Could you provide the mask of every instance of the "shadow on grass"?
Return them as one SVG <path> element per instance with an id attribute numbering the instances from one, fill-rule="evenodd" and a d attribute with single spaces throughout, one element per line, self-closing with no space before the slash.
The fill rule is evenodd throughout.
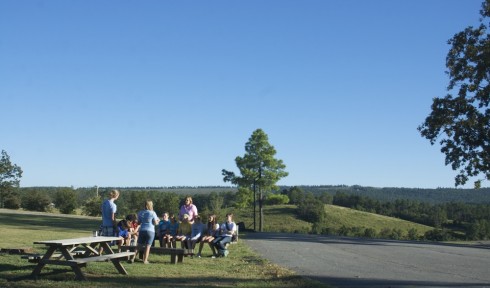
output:
<path id="1" fill-rule="evenodd" d="M 59 216 L 47 214 L 40 216 L 28 214 L 14 214 L 8 214 L 9 221 L 5 221 L 2 225 L 16 227 L 18 227 L 19 223 L 22 223 L 22 226 L 26 226 L 30 229 L 36 229 L 36 227 L 45 227 L 62 228 L 64 229 L 69 228 L 75 230 L 87 230 L 92 231 L 98 228 L 102 220 L 87 218 L 75 218 L 67 217 L 67 215 Z"/>
<path id="2" fill-rule="evenodd" d="M 30 274 L 26 274 L 4 278 L 13 287 L 72 287 L 76 286 L 99 287 L 200 287 L 280 287 L 285 287 L 287 282 L 289 287 L 312 287 L 311 284 L 305 285 L 302 277 L 298 276 L 287 276 L 275 279 L 266 280 L 235 277 L 227 277 L 224 275 L 221 277 L 211 277 L 207 276 L 191 277 L 186 276 L 161 274 L 153 276 L 127 275 L 128 276 L 121 275 L 116 272 L 110 276 L 106 274 L 103 276 L 90 273 L 85 273 L 88 281 L 78 281 L 74 280 L 75 275 L 71 270 L 65 269 L 53 269 L 49 271 L 41 273 L 39 280 L 32 278 Z M 320 284 L 312 286 L 318 288 L 327 286 Z"/>

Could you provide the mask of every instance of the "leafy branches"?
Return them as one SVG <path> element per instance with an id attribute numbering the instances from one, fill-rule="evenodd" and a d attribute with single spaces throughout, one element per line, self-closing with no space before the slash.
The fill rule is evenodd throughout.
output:
<path id="1" fill-rule="evenodd" d="M 487 32 L 490 26 L 489 20 L 490 14 L 490 0 L 485 0 L 482 5 L 480 24 L 477 28 L 469 27 L 453 36 L 448 42 L 452 46 L 447 55 L 446 60 L 447 73 L 450 78 L 447 90 L 457 92 L 457 95 L 448 94 L 442 98 L 435 98 L 431 107 L 432 111 L 423 124 L 418 127 L 419 132 L 433 144 L 437 142 L 442 146 L 441 151 L 446 155 L 445 164 L 451 166 L 453 170 L 459 170 L 455 180 L 455 186 L 464 185 L 470 178 L 483 174 L 486 180 L 490 180 L 490 111 L 488 107 L 490 102 L 490 36 Z M 480 180 L 475 181 L 475 187 L 480 187 Z"/>

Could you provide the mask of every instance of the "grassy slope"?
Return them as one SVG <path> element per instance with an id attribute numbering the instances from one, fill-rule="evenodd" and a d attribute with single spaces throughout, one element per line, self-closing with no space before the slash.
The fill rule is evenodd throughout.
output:
<path id="1" fill-rule="evenodd" d="M 406 236 L 408 230 L 415 228 L 419 235 L 423 235 L 426 231 L 434 229 L 431 227 L 427 226 L 403 220 L 371 213 L 359 211 L 343 207 L 331 205 L 326 205 L 325 209 L 327 213 L 327 227 L 338 229 L 343 226 L 350 227 L 354 227 L 371 228 L 375 230 L 379 233 L 383 228 L 396 229 L 401 229 Z"/>
<path id="2" fill-rule="evenodd" d="M 434 228 L 427 226 L 399 219 L 361 211 L 343 207 L 331 205 L 325 205 L 325 209 L 327 213 L 326 223 L 325 227 L 329 228 L 338 229 L 343 226 L 350 227 L 374 228 L 378 233 L 384 228 L 395 229 L 401 229 L 405 236 L 410 228 L 415 228 L 418 234 L 422 235 L 427 231 Z M 268 206 L 264 207 L 264 231 L 269 232 L 281 232 L 304 233 L 308 233 L 311 229 L 312 224 L 298 218 L 295 213 L 296 205 L 278 205 L 276 206 Z M 244 222 L 247 228 L 253 228 L 253 212 L 248 211 L 235 211 L 235 218 L 236 222 Z M 259 218 L 257 217 L 256 221 L 257 231 L 259 228 Z"/>

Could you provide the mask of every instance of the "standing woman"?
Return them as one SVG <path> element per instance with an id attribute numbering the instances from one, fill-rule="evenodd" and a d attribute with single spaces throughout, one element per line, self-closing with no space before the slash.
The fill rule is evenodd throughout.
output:
<path id="1" fill-rule="evenodd" d="M 182 205 L 179 213 L 179 217 L 180 221 L 183 221 L 183 218 L 186 213 L 189 217 L 188 220 L 191 225 L 193 223 L 195 218 L 198 214 L 198 212 L 197 208 L 193 203 L 192 197 L 188 196 L 185 198 L 185 202 L 184 205 Z"/>
<path id="2" fill-rule="evenodd" d="M 109 199 L 107 199 L 103 202 L 101 207 L 102 217 L 102 229 L 101 236 L 115 236 L 117 232 L 115 228 L 117 224 L 116 219 L 117 206 L 113 201 L 117 200 L 120 194 L 119 191 L 114 189 L 109 193 Z"/>
<path id="3" fill-rule="evenodd" d="M 153 209 L 153 203 L 150 199 L 145 202 L 145 209 L 138 212 L 138 222 L 140 226 L 139 233 L 138 242 L 138 246 L 134 257 L 131 262 L 133 262 L 139 252 L 145 247 L 143 258 L 143 264 L 149 264 L 148 260 L 150 249 L 154 239 L 155 235 L 155 229 L 154 225 L 159 225 L 159 219 L 157 215 Z"/>

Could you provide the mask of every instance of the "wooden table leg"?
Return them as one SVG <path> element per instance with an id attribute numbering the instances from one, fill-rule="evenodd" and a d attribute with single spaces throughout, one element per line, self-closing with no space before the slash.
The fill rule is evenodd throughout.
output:
<path id="1" fill-rule="evenodd" d="M 41 260 L 46 260 L 51 258 L 51 257 L 54 253 L 58 247 L 54 246 L 50 246 L 48 250 L 42 258 L 38 263 L 31 274 L 31 277 L 33 277 L 37 279 L 42 269 L 45 265 L 44 261 Z"/>
<path id="2" fill-rule="evenodd" d="M 75 279 L 78 280 L 85 281 L 87 280 L 81 269 L 79 265 L 75 263 L 75 264 L 71 266 L 71 267 L 74 272 L 76 276 Z"/>
<path id="3" fill-rule="evenodd" d="M 113 259 L 111 260 L 114 265 L 119 272 L 121 274 L 128 275 L 127 271 L 125 269 L 120 262 L 120 259 Z"/>

